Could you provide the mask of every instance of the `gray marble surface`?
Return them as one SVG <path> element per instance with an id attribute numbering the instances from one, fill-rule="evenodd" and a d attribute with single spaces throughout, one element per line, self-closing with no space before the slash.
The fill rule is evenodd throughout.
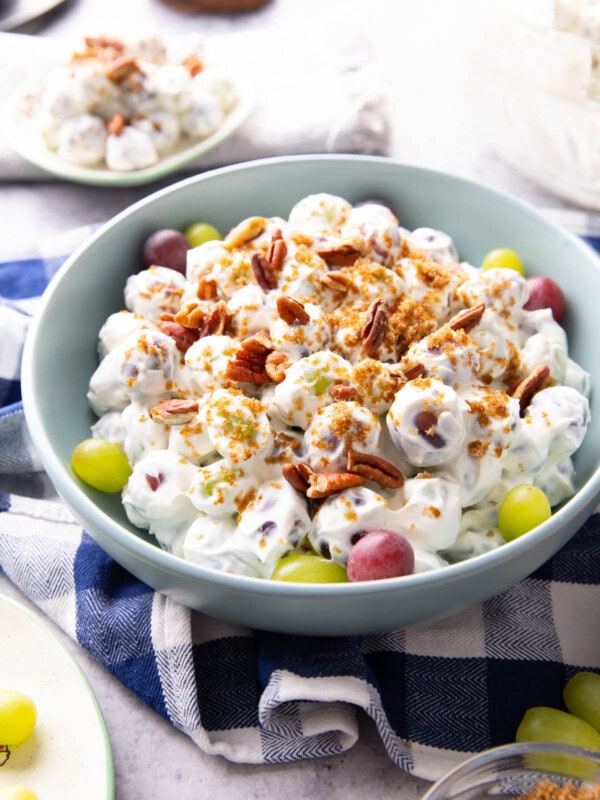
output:
<path id="1" fill-rule="evenodd" d="M 152 0 L 68 0 L 58 11 L 27 31 L 43 36 L 75 36 L 93 32 L 162 31 L 177 32 L 192 24 L 209 35 L 233 30 L 272 27 L 284 32 L 298 25 L 328 26 L 333 37 L 341 19 L 354 23 L 375 42 L 388 90 L 393 128 L 392 156 L 406 162 L 446 170 L 512 192 L 543 207 L 560 208 L 566 204 L 531 185 L 489 151 L 477 128 L 477 108 L 470 103 L 468 88 L 474 80 L 468 61 L 468 35 L 471 9 L 468 0 L 327 0 L 273 0 L 260 11 L 250 15 L 188 17 Z M 429 784 L 403 773 L 389 759 L 370 720 L 361 717 L 361 735 L 357 744 L 344 755 L 283 765 L 254 766 L 230 763 L 220 757 L 206 756 L 186 737 L 149 710 L 76 644 L 49 622 L 83 668 L 98 699 L 107 727 L 113 751 L 117 800 L 192 799 L 200 797 L 234 800 L 288 797 L 385 800 L 417 800 Z M 102 222 L 158 186 L 123 189 L 86 187 L 52 180 L 6 182 L 0 174 L 1 257 L 32 249 L 39 241 L 77 226 Z M 0 575 L 0 592 L 29 604 L 8 580 Z"/>

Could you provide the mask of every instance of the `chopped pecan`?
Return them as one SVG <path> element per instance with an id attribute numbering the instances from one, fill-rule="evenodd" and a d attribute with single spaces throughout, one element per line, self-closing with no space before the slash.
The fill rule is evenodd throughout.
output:
<path id="1" fill-rule="evenodd" d="M 268 376 L 273 382 L 278 383 L 282 382 L 285 378 L 287 368 L 290 366 L 290 362 L 287 356 L 281 352 L 274 351 L 274 352 L 269 353 L 265 361 L 265 370 Z"/>
<path id="2" fill-rule="evenodd" d="M 389 319 L 386 305 L 384 301 L 379 298 L 373 302 L 367 311 L 365 322 L 362 331 L 363 343 L 363 347 L 366 351 L 375 352 L 384 340 L 387 331 Z"/>
<path id="3" fill-rule="evenodd" d="M 197 303 L 191 303 L 174 315 L 174 321 L 185 327 L 193 329 L 198 329 L 202 326 L 206 313 Z"/>
<path id="4" fill-rule="evenodd" d="M 309 488 L 309 478 L 313 473 L 311 469 L 305 464 L 299 461 L 299 463 L 289 464 L 284 464 L 282 468 L 282 475 L 293 487 L 304 494 L 306 494 Z"/>
<path id="5" fill-rule="evenodd" d="M 340 244 L 323 245 L 316 250 L 317 254 L 326 262 L 328 266 L 337 266 L 335 267 L 351 266 L 362 254 L 352 245 L 348 243 L 338 243 Z"/>
<path id="6" fill-rule="evenodd" d="M 410 381 L 420 377 L 425 373 L 425 366 L 419 362 L 417 363 L 408 365 L 396 364 L 390 365 L 389 370 L 389 374 L 393 377 L 398 378 L 404 381 Z"/>
<path id="7" fill-rule="evenodd" d="M 530 373 L 520 380 L 510 389 L 509 393 L 514 397 L 519 400 L 520 413 L 523 414 L 530 403 L 534 395 L 542 388 L 550 373 L 549 365 L 539 365 L 533 369 Z"/>
<path id="8" fill-rule="evenodd" d="M 198 340 L 199 336 L 198 330 L 185 327 L 174 321 L 173 315 L 169 314 L 162 314 L 158 324 L 159 329 L 164 333 L 174 339 L 177 347 L 180 351 L 185 353 L 194 342 Z"/>
<path id="9" fill-rule="evenodd" d="M 259 236 L 265 229 L 266 225 L 266 221 L 264 217 L 249 217 L 238 224 L 228 233 L 223 242 L 223 246 L 228 250 L 232 250 L 245 244 Z"/>
<path id="10" fill-rule="evenodd" d="M 125 117 L 120 113 L 114 113 L 110 118 L 107 123 L 107 134 L 117 135 L 121 133 L 126 124 Z"/>
<path id="11" fill-rule="evenodd" d="M 360 475 L 347 472 L 332 472 L 330 473 L 312 473 L 309 477 L 309 487 L 306 493 L 308 498 L 315 499 L 325 498 L 335 493 L 345 489 L 363 485 L 365 479 Z"/>
<path id="12" fill-rule="evenodd" d="M 267 252 L 267 259 L 272 268 L 275 272 L 279 272 L 282 268 L 283 262 L 287 253 L 287 246 L 284 240 L 280 229 L 277 229 L 272 236 Z"/>
<path id="13" fill-rule="evenodd" d="M 340 293 L 347 293 L 354 285 L 349 275 L 339 269 L 325 274 L 319 278 L 320 282 L 327 288 Z"/>
<path id="14" fill-rule="evenodd" d="M 242 349 L 253 354 L 264 357 L 275 349 L 272 341 L 266 331 L 258 331 L 257 333 L 244 339 L 241 343 Z"/>
<path id="15" fill-rule="evenodd" d="M 449 320 L 448 325 L 452 330 L 463 330 L 466 334 L 475 327 L 480 321 L 486 308 L 485 303 L 480 303 L 478 305 L 462 310 Z"/>
<path id="16" fill-rule="evenodd" d="M 348 450 L 347 467 L 348 471 L 378 483 L 381 487 L 394 489 L 403 486 L 404 482 L 404 477 L 401 471 L 388 461 L 375 455 Z"/>
<path id="17" fill-rule="evenodd" d="M 98 50 L 108 48 L 123 52 L 125 48 L 125 44 L 121 40 L 101 35 L 99 36 L 88 36 L 84 37 L 85 44 L 89 49 Z"/>
<path id="18" fill-rule="evenodd" d="M 192 53 L 182 60 L 182 64 L 186 69 L 193 78 L 204 69 L 204 65 L 196 53 Z"/>
<path id="19" fill-rule="evenodd" d="M 229 323 L 231 316 L 224 301 L 219 301 L 209 313 L 205 315 L 202 323 L 200 327 L 199 336 L 201 338 L 212 335 L 223 335 Z"/>
<path id="20" fill-rule="evenodd" d="M 328 391 L 331 397 L 336 401 L 345 401 L 354 400 L 358 395 L 358 391 L 356 387 L 349 385 L 339 384 L 335 384 L 329 387 Z"/>
<path id="21" fill-rule="evenodd" d="M 277 299 L 277 310 L 279 315 L 288 325 L 292 325 L 296 322 L 304 325 L 310 321 L 310 317 L 302 302 L 288 296 L 282 296 Z"/>
<path id="22" fill-rule="evenodd" d="M 202 278 L 199 282 L 196 294 L 200 300 L 210 300 L 217 297 L 217 285 L 215 280 Z"/>
<path id="23" fill-rule="evenodd" d="M 266 257 L 260 253 L 256 252 L 251 255 L 251 264 L 254 275 L 257 282 L 260 287 L 265 293 L 277 287 L 278 280 L 275 272 Z"/>
<path id="24" fill-rule="evenodd" d="M 105 74 L 108 79 L 114 82 L 120 82 L 133 73 L 139 71 L 139 65 L 134 55 L 124 55 L 117 58 L 106 67 Z"/>
<path id="25" fill-rule="evenodd" d="M 197 400 L 191 399 L 178 399 L 176 398 L 163 401 L 150 409 L 150 418 L 156 422 L 171 425 L 185 424 L 193 420 L 198 412 L 199 408 L 199 404 Z"/>
<path id="26" fill-rule="evenodd" d="M 228 379 L 240 382 L 266 383 L 272 380 L 267 371 L 266 366 L 267 359 L 273 349 L 272 343 L 266 332 L 260 332 L 243 341 L 240 348 L 233 359 L 228 362 L 225 375 Z"/>

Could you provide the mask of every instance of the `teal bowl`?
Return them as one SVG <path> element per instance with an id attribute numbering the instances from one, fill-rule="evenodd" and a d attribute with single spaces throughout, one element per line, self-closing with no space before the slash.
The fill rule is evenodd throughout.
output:
<path id="1" fill-rule="evenodd" d="M 403 227 L 429 226 L 451 234 L 462 258 L 476 265 L 491 247 L 504 246 L 518 250 L 530 274 L 545 274 L 562 285 L 568 302 L 564 322 L 569 339 L 571 356 L 591 374 L 593 384 L 600 380 L 600 313 L 600 262 L 593 249 L 519 200 L 456 176 L 405 165 L 382 157 L 317 155 L 266 159 L 210 171 L 161 190 L 134 204 L 106 224 L 69 258 L 49 285 L 25 343 L 22 372 L 24 408 L 31 436 L 49 476 L 64 501 L 99 545 L 133 575 L 175 600 L 207 614 L 255 628 L 292 634 L 349 635 L 383 631 L 448 616 L 498 593 L 529 575 L 563 546 L 591 514 L 600 496 L 600 393 L 595 389 L 591 400 L 592 420 L 585 441 L 575 456 L 577 491 L 548 521 L 526 535 L 491 552 L 431 572 L 373 582 L 325 585 L 275 582 L 218 572 L 186 561 L 161 550 L 153 538 L 130 525 L 116 495 L 104 495 L 79 483 L 70 469 L 70 455 L 75 444 L 88 436 L 93 417 L 86 399 L 89 379 L 96 366 L 97 333 L 109 314 L 123 307 L 123 289 L 127 275 L 139 269 L 142 244 L 149 233 L 160 227 L 182 227 L 203 217 L 225 231 L 248 215 L 287 216 L 293 204 L 310 193 L 329 192 L 355 202 L 366 197 L 386 197 L 396 208 Z"/>

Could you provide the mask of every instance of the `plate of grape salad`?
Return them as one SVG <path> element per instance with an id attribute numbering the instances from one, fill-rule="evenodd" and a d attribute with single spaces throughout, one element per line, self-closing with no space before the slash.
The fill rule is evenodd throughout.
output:
<path id="1" fill-rule="evenodd" d="M 8 136 L 14 149 L 33 164 L 65 179 L 94 185 L 138 185 L 156 180 L 199 158 L 234 133 L 251 112 L 254 104 L 251 90 L 239 76 L 233 76 L 215 60 L 215 53 L 208 54 L 204 41 L 198 37 L 148 37 L 129 41 L 103 35 L 87 36 L 69 52 L 54 46 L 43 75 L 36 75 L 17 91 L 8 125 Z"/>
<path id="2" fill-rule="evenodd" d="M 57 274 L 24 353 L 24 402 L 33 437 L 56 487 L 100 544 L 146 582 L 207 613 L 288 632 L 353 632 L 422 621 L 495 594 L 541 565 L 589 516 L 599 496 L 597 455 L 589 443 L 595 417 L 592 385 L 598 358 L 586 343 L 598 321 L 583 283 L 600 281 L 596 255 L 577 239 L 516 200 L 464 180 L 371 157 L 312 156 L 262 160 L 197 176 L 142 200 L 110 222 Z M 69 353 L 69 371 L 48 375 L 49 347 Z M 65 414 L 57 416 L 43 392 L 33 392 L 31 377 L 50 385 Z M 82 334 L 75 348 L 59 318 L 61 307 Z M 97 296 L 92 317 L 83 313 L 82 297 Z M 293 612 L 300 597 L 307 614 Z M 454 215 L 448 197 L 464 211 Z M 52 330 L 53 344 L 41 336 Z"/>
<path id="3" fill-rule="evenodd" d="M 62 800 L 66 797 L 84 797 L 93 800 L 114 800 L 114 782 L 112 757 L 106 728 L 94 694 L 83 672 L 71 654 L 38 615 L 16 601 L 0 596 L 0 614 L 2 629 L 2 657 L 0 661 L 0 731 L 8 741 L 0 743 L 0 786 L 10 799 L 9 787 L 13 787 L 17 800 Z"/>

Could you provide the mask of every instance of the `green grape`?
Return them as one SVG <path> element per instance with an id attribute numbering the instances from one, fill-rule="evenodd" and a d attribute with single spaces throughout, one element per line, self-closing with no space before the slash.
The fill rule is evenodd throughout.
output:
<path id="1" fill-rule="evenodd" d="M 10 785 L 12 786 L 7 786 L 0 789 L 0 800 L 38 800 L 38 795 L 28 788 L 22 785 Z"/>
<path id="2" fill-rule="evenodd" d="M 121 491 L 126 484 L 132 471 L 124 452 L 117 444 L 100 438 L 89 438 L 79 443 L 73 451 L 71 459 L 72 468 L 77 476 L 87 484 L 103 492 L 114 493 Z"/>
<path id="3" fill-rule="evenodd" d="M 600 675 L 592 672 L 580 672 L 571 678 L 567 683 L 563 691 L 563 696 L 566 706 L 570 712 L 588 723 L 600 733 Z"/>
<path id="4" fill-rule="evenodd" d="M 311 553 L 293 553 L 279 559 L 272 574 L 271 579 L 281 581 L 311 583 L 328 583 L 347 582 L 348 578 L 344 567 L 336 562 Z"/>
<path id="5" fill-rule="evenodd" d="M 188 226 L 184 231 L 184 235 L 192 247 L 197 247 L 208 241 L 215 240 L 220 240 L 223 238 L 218 229 L 209 223 L 201 222 L 197 222 Z"/>
<path id="6" fill-rule="evenodd" d="M 549 707 L 539 706 L 530 708 L 526 711 L 516 731 L 516 742 L 545 742 L 560 743 L 589 750 L 595 752 L 600 752 L 600 734 L 588 723 L 569 713 Z M 528 756 L 527 763 L 529 767 L 542 771 L 548 771 L 570 776 L 583 778 L 590 777 L 590 770 L 596 772 L 596 767 L 583 758 L 550 754 L 536 754 Z"/>
<path id="7" fill-rule="evenodd" d="M 543 706 L 531 707 L 526 711 L 517 729 L 516 742 L 535 741 L 556 742 L 579 747 L 600 753 L 600 734 L 589 723 L 570 713 L 560 710 Z"/>
<path id="8" fill-rule="evenodd" d="M 7 746 L 18 745 L 25 741 L 31 734 L 35 725 L 37 714 L 36 707 L 32 699 L 23 693 L 12 689 L 0 688 L 0 743 Z"/>
<path id="9" fill-rule="evenodd" d="M 501 534 L 506 542 L 514 540 L 542 523 L 551 516 L 551 508 L 548 498 L 542 490 L 532 485 L 522 484 L 510 490 L 504 497 L 500 506 L 498 517 L 498 526 Z"/>
<path id="10" fill-rule="evenodd" d="M 499 268 L 503 268 L 512 269 L 524 276 L 525 272 L 522 262 L 518 255 L 512 250 L 508 248 L 495 248 L 487 253 L 484 258 L 481 267 L 483 270 Z"/>

